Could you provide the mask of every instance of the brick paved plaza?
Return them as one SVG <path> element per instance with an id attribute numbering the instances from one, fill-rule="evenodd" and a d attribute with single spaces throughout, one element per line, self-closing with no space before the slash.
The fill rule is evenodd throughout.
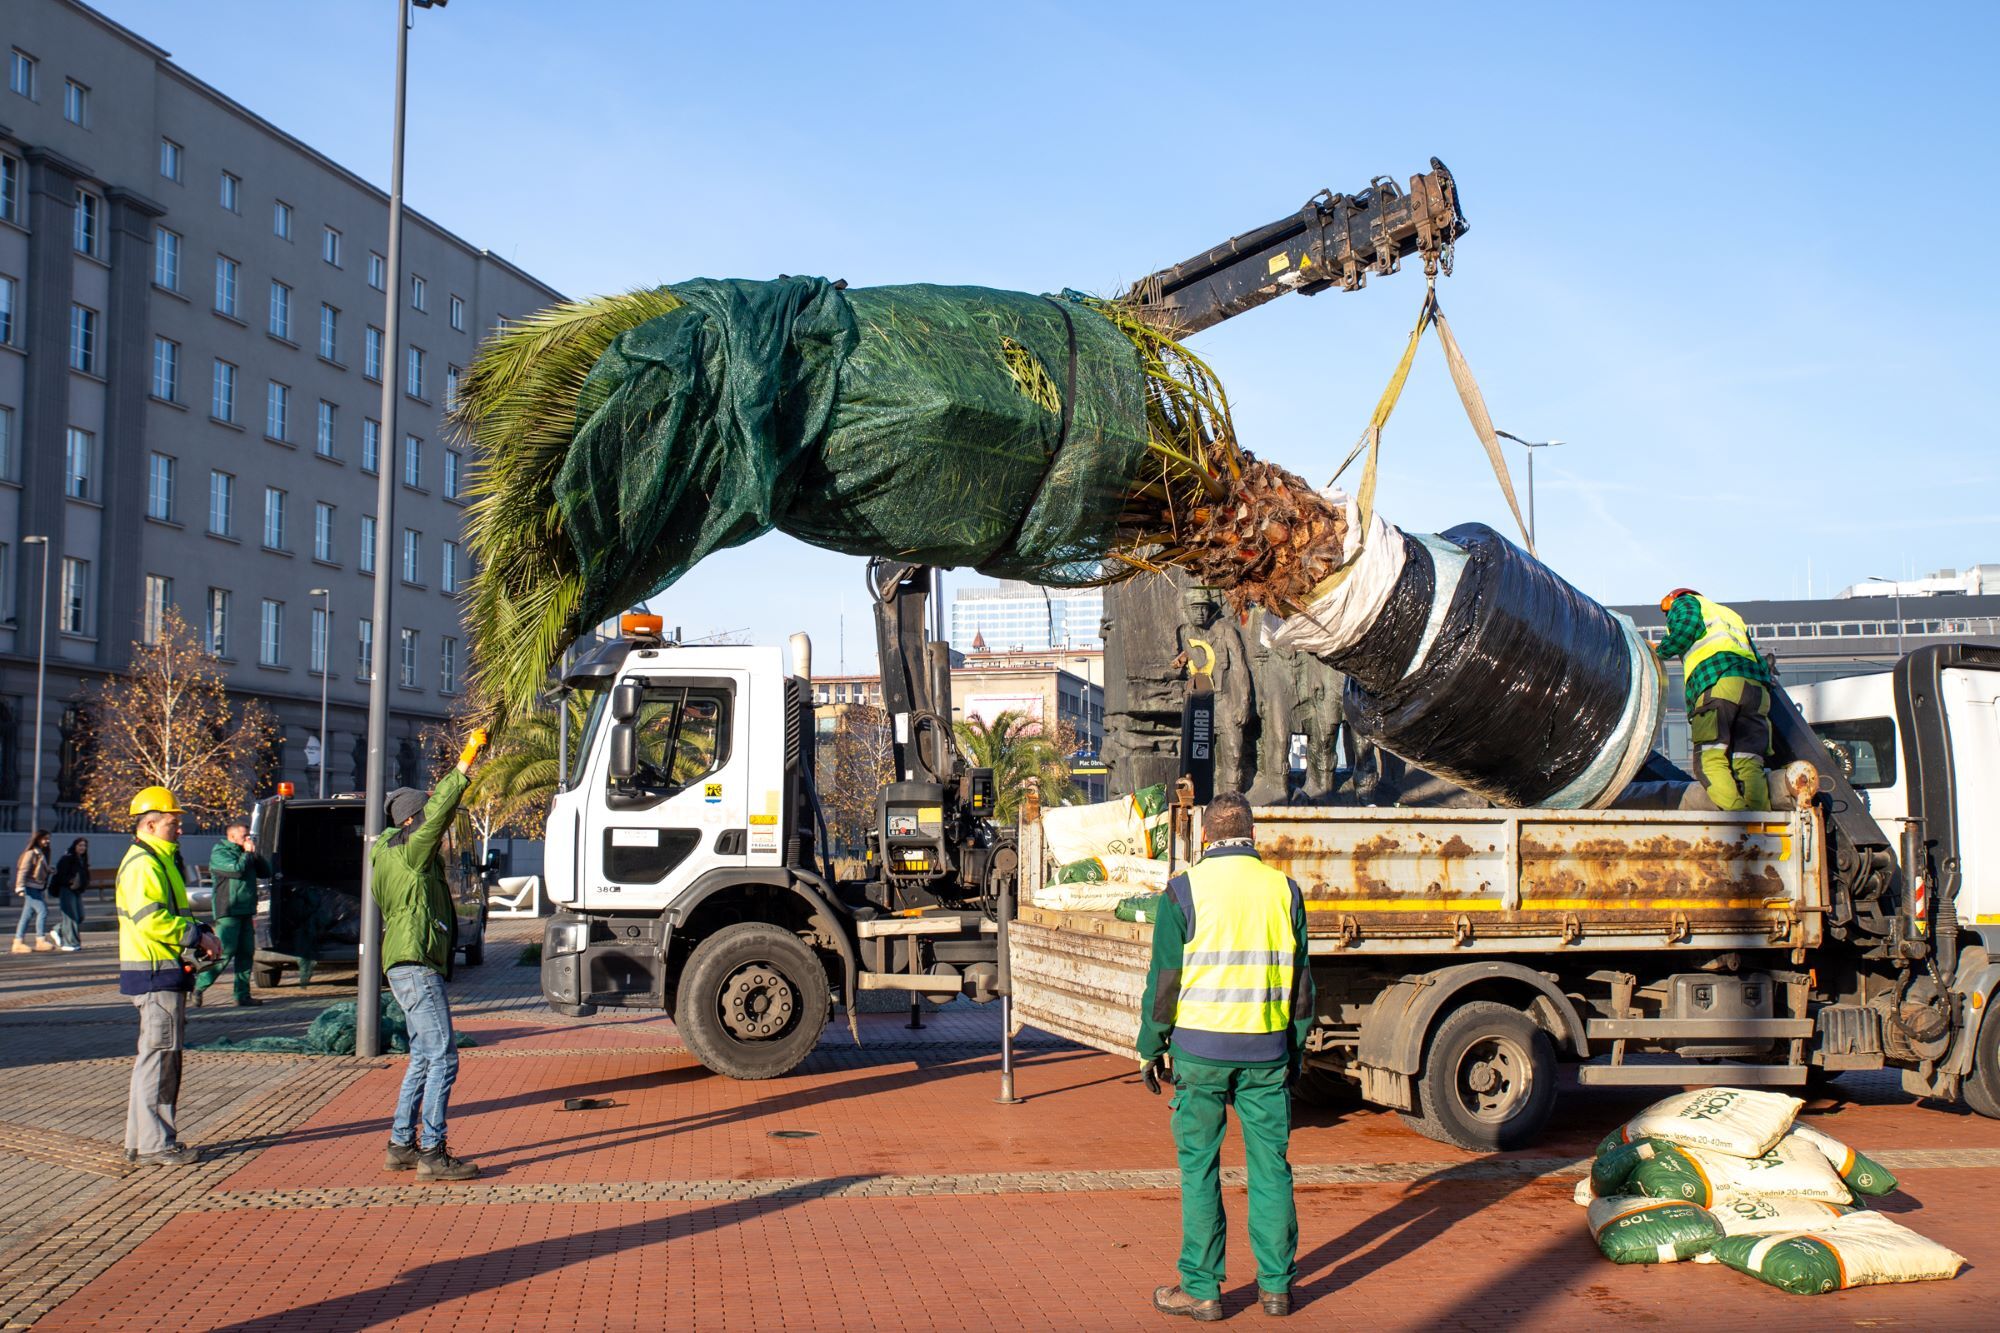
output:
<path id="1" fill-rule="evenodd" d="M 487 963 L 453 985 L 463 1026 L 480 1044 L 466 1051 L 453 1104 L 452 1146 L 483 1169 L 476 1184 L 420 1186 L 378 1168 L 401 1061 L 197 1052 L 189 1056 L 182 1108 L 184 1137 L 210 1154 L 193 1170 L 127 1169 L 119 1149 L 134 1021 L 115 991 L 108 934 L 82 953 L 0 959 L 0 1317 L 10 1329 L 425 1330 L 1173 1328 L 1146 1304 L 1153 1285 L 1172 1280 L 1178 1218 L 1164 1103 L 1144 1094 L 1130 1064 L 1033 1036 L 1023 1043 L 1018 1106 L 996 1106 L 998 1011 L 955 1004 L 912 1033 L 900 1015 L 867 1015 L 859 1050 L 840 1023 L 799 1075 L 763 1084 L 738 1084 L 701 1071 L 659 1017 L 559 1020 L 540 1005 L 535 968 L 513 965 L 536 923 L 496 925 Z M 1905 1101 L 1891 1079 L 1851 1077 L 1812 1121 L 1890 1165 L 1906 1186 L 1881 1206 L 1971 1258 L 1958 1281 L 1799 1299 L 1713 1266 L 1614 1267 L 1598 1257 L 1568 1196 L 1595 1139 L 1646 1095 L 1570 1092 L 1555 1134 L 1531 1152 L 1476 1159 L 1411 1134 L 1395 1116 L 1367 1109 L 1306 1114 L 1294 1139 L 1302 1229 L 1298 1328 L 1696 1326 L 1989 1328 L 2000 1290 L 1989 1190 L 2000 1189 L 2000 1124 Z M 301 1030 L 313 1013 L 349 992 L 349 974 L 302 992 L 289 985 L 259 1010 L 191 1009 L 190 1041 Z M 1237 1176 L 1229 1311 L 1257 1323 Z M 610 1109 L 563 1112 L 564 1098 L 611 1097 Z"/>

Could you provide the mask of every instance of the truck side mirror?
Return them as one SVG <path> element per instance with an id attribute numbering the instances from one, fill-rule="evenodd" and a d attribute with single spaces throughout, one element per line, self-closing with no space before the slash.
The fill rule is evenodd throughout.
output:
<path id="1" fill-rule="evenodd" d="M 637 767 L 636 730 L 630 721 L 616 723 L 610 731 L 608 768 L 610 779 L 619 782 L 630 782 L 635 775 Z"/>
<path id="2" fill-rule="evenodd" d="M 610 710 L 613 720 L 619 722 L 630 722 L 638 716 L 641 698 L 641 687 L 637 681 L 627 680 L 619 683 L 613 689 L 610 702 Z"/>

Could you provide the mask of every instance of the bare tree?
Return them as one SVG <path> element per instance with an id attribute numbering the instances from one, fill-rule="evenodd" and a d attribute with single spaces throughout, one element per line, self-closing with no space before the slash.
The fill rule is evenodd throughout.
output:
<path id="1" fill-rule="evenodd" d="M 834 846 L 852 854 L 863 847 L 874 822 L 876 798 L 882 787 L 895 780 L 893 743 L 889 717 L 883 709 L 863 704 L 847 704 L 837 711 L 833 733 L 818 747 L 815 778 Z"/>

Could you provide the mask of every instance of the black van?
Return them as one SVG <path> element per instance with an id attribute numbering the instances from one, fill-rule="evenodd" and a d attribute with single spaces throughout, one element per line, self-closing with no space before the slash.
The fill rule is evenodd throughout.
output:
<path id="1" fill-rule="evenodd" d="M 271 866 L 267 910 L 258 917 L 253 978 L 258 987 L 277 987 L 285 970 L 296 968 L 303 957 L 317 964 L 354 961 L 358 956 L 365 802 L 360 793 L 317 799 L 274 797 L 256 803 L 251 816 L 251 832 Z M 483 962 L 487 884 L 473 857 L 477 844 L 466 816 L 461 810 L 440 848 L 458 919 L 458 948 L 468 966 Z"/>

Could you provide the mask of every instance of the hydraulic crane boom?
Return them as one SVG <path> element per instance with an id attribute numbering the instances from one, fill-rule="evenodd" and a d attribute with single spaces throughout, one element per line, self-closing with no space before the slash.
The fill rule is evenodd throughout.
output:
<path id="1" fill-rule="evenodd" d="M 1364 286 L 1368 273 L 1393 274 L 1410 255 L 1422 255 L 1427 274 L 1449 269 L 1451 244 L 1468 229 L 1450 171 L 1433 156 L 1430 171 L 1413 176 L 1406 192 L 1388 177 L 1377 177 L 1366 189 L 1351 195 L 1320 191 L 1294 215 L 1262 226 L 1135 283 L 1121 299 L 1156 315 L 1155 322 L 1179 336 L 1195 333 L 1293 290 L 1312 295 L 1333 286 L 1349 292 Z"/>

